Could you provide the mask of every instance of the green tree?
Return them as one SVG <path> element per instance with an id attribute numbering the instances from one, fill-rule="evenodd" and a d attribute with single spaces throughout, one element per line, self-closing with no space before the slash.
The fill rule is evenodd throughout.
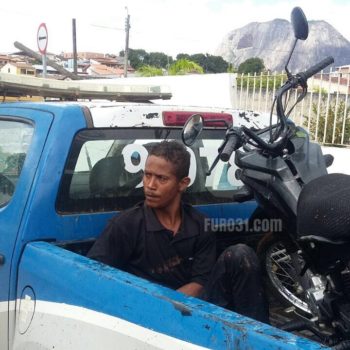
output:
<path id="1" fill-rule="evenodd" d="M 131 67 L 132 67 L 137 70 L 137 68 L 138 70 L 141 66 L 149 64 L 149 53 L 142 49 L 133 50 L 135 49 L 129 49 L 128 56 L 128 58 L 130 62 Z M 119 53 L 120 57 L 124 57 L 125 53 L 124 50 Z"/>
<path id="2" fill-rule="evenodd" d="M 204 68 L 206 73 L 220 73 L 227 72 L 228 67 L 228 63 L 220 56 L 215 56 L 207 54 L 205 58 Z"/>
<path id="3" fill-rule="evenodd" d="M 173 58 L 169 56 L 162 52 L 151 52 L 149 53 L 142 49 L 129 49 L 128 58 L 132 67 L 137 70 L 144 66 L 149 66 L 168 69 L 174 62 Z M 222 73 L 228 71 L 229 65 L 221 56 L 216 56 L 207 54 L 199 53 L 191 55 L 184 53 L 179 53 L 176 57 L 176 61 L 184 60 L 191 61 L 195 63 L 202 68 L 204 73 Z M 124 51 L 120 51 L 119 55 L 124 58 Z"/>
<path id="4" fill-rule="evenodd" d="M 180 53 L 176 56 L 176 60 L 185 59 L 191 60 L 190 59 L 190 55 L 188 54 Z"/>
<path id="5" fill-rule="evenodd" d="M 196 73 L 202 74 L 203 72 L 203 68 L 196 63 L 187 59 L 181 59 L 176 61 L 169 67 L 169 72 L 168 70 L 169 75 L 183 75 L 187 74 Z"/>
<path id="6" fill-rule="evenodd" d="M 163 75 L 163 71 L 162 68 L 160 68 L 153 66 L 148 65 L 144 65 L 137 70 L 137 74 L 140 76 L 144 77 L 161 76 Z"/>
<path id="7" fill-rule="evenodd" d="M 310 125 L 310 132 L 312 139 L 317 139 L 318 142 L 323 142 L 324 139 L 326 144 L 342 144 L 343 124 L 344 126 L 344 143 L 349 145 L 350 137 L 350 111 L 349 107 L 346 107 L 344 99 L 339 99 L 337 106 L 336 103 L 336 98 L 329 102 L 328 107 L 328 114 L 327 111 L 327 94 L 322 92 L 319 114 L 317 112 L 318 106 L 318 102 L 312 102 L 312 111 L 313 113 L 310 119 L 310 124 L 308 118 L 306 117 L 304 121 L 304 126 L 308 127 Z M 345 116 L 345 126 L 344 123 L 344 114 Z M 318 114 L 318 124 L 317 121 L 317 113 Z M 333 131 L 334 133 L 334 141 L 333 138 Z"/>
<path id="8" fill-rule="evenodd" d="M 227 72 L 228 67 L 228 63 L 220 56 L 215 56 L 207 54 L 200 53 L 189 56 L 190 60 L 196 63 L 202 67 L 205 73 L 222 73 Z"/>
<path id="9" fill-rule="evenodd" d="M 230 73 L 237 73 L 238 69 L 237 71 L 237 68 L 234 67 L 232 63 L 228 63 L 228 65 L 227 72 Z"/>
<path id="10" fill-rule="evenodd" d="M 192 61 L 196 63 L 204 69 L 202 70 L 206 73 L 223 73 L 228 71 L 229 64 L 220 56 L 215 56 L 207 54 L 199 53 L 191 55 L 183 53 L 181 53 L 176 56 L 176 60 L 185 59 Z"/>
<path id="11" fill-rule="evenodd" d="M 250 58 L 240 64 L 238 68 L 238 73 L 245 74 L 251 73 L 249 74 L 257 73 L 257 74 L 263 71 L 265 68 L 263 60 L 257 57 L 253 57 L 255 58 Z"/>
<path id="12" fill-rule="evenodd" d="M 168 68 L 169 65 L 173 63 L 173 60 L 171 56 L 167 56 L 165 53 L 159 52 L 151 52 L 149 55 L 148 59 L 148 63 L 151 67 L 152 66 L 160 68 Z"/>
<path id="13" fill-rule="evenodd" d="M 206 57 L 207 56 L 202 53 L 197 53 L 199 54 L 194 54 L 190 56 L 189 60 L 190 60 L 196 63 L 202 67 L 205 73 L 206 71 L 207 61 Z"/>

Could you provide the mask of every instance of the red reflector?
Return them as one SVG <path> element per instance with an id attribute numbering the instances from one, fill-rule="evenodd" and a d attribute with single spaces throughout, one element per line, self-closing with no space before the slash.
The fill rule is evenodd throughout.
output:
<path id="1" fill-rule="evenodd" d="M 232 125 L 233 121 L 232 115 L 227 113 L 202 112 L 175 111 L 163 111 L 162 114 L 163 118 L 163 122 L 165 126 L 183 126 L 190 117 L 195 114 L 200 114 L 205 121 L 210 119 L 210 122 L 205 122 L 205 127 L 225 127 L 224 123 L 220 122 L 215 122 L 215 120 L 224 120 L 230 125 Z"/>

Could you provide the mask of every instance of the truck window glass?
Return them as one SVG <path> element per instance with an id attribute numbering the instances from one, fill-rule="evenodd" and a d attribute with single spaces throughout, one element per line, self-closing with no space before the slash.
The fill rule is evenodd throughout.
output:
<path id="1" fill-rule="evenodd" d="M 55 208 L 61 213 L 76 213 L 110 211 L 122 210 L 130 207 L 143 199 L 142 179 L 144 166 L 149 150 L 153 144 L 165 138 L 181 140 L 181 130 L 177 129 L 142 128 L 125 129 L 119 128 L 114 130 L 106 129 L 84 130 L 77 135 L 73 143 L 67 164 L 62 179 Z M 235 166 L 229 163 L 219 162 L 210 177 L 205 174 L 214 160 L 223 136 L 223 130 L 204 130 L 197 142 L 188 150 L 191 154 L 191 166 L 190 173 L 191 183 L 185 194 L 183 199 L 195 205 L 215 203 L 232 202 L 232 191 L 242 186 L 241 182 L 237 181 L 234 176 Z"/>
<path id="2" fill-rule="evenodd" d="M 0 207 L 6 205 L 11 199 L 14 194 L 17 183 L 21 173 L 22 168 L 33 134 L 33 126 L 24 122 L 16 121 L 9 121 L 4 119 L 0 119 Z"/>

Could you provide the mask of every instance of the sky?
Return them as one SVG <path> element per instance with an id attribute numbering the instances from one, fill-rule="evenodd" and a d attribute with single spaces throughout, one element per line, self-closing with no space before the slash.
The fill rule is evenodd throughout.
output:
<path id="1" fill-rule="evenodd" d="M 18 41 L 37 52 L 37 31 L 40 24 L 45 23 L 48 30 L 48 51 L 53 53 L 72 52 L 72 19 L 76 18 L 77 32 L 77 51 L 85 51 L 117 54 L 125 48 L 125 19 L 128 12 L 130 16 L 130 32 L 129 47 L 135 49 L 143 49 L 149 52 L 162 52 L 175 58 L 178 53 L 206 53 L 215 55 L 217 48 L 224 38 L 226 34 L 251 22 L 264 22 L 277 18 L 290 19 L 290 13 L 293 7 L 301 6 L 309 20 L 326 20 L 350 42 L 350 27 L 349 23 L 350 0 L 195 0 L 101 0 L 94 2 L 67 0 L 54 1 L 44 0 L 17 0 L 13 1 L 1 1 L 0 6 L 0 53 L 16 52 L 13 42 Z"/>

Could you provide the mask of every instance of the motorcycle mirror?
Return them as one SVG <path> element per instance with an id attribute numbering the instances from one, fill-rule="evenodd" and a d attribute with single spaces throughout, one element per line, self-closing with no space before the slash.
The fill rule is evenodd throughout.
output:
<path id="1" fill-rule="evenodd" d="M 308 23 L 305 15 L 303 11 L 300 7 L 294 7 L 291 13 L 291 20 L 294 32 L 295 40 L 294 42 L 287 61 L 285 66 L 285 70 L 287 74 L 289 80 L 290 77 L 291 79 L 291 74 L 288 69 L 288 65 L 295 48 L 298 40 L 305 40 L 308 36 L 309 29 L 308 28 Z"/>
<path id="2" fill-rule="evenodd" d="M 291 22 L 293 27 L 294 33 L 295 38 L 301 40 L 306 40 L 308 36 L 309 31 L 308 24 L 306 17 L 303 11 L 300 7 L 296 7 L 292 10 L 291 15 Z"/>
<path id="3" fill-rule="evenodd" d="M 202 116 L 198 114 L 194 114 L 187 120 L 183 128 L 182 134 L 182 138 L 183 142 L 186 146 L 190 146 L 193 145 L 203 128 L 203 118 Z"/>

